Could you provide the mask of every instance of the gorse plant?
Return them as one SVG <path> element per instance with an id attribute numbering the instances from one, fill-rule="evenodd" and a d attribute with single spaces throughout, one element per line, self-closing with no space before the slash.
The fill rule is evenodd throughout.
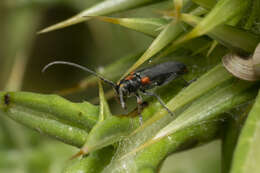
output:
<path id="1" fill-rule="evenodd" d="M 65 90 L 72 92 L 85 89 L 91 86 L 99 86 L 99 106 L 94 105 L 86 101 L 81 103 L 73 103 L 57 95 L 47 95 L 24 92 L 0 92 L 0 109 L 3 114 L 22 124 L 70 145 L 80 148 L 79 152 L 74 156 L 81 156 L 74 160 L 64 169 L 63 173 L 104 172 L 136 172 L 140 173 L 159 172 L 161 164 L 165 158 L 173 153 L 201 145 L 217 139 L 222 139 L 222 172 L 240 173 L 253 172 L 260 172 L 260 152 L 259 154 L 260 134 L 259 128 L 260 120 L 260 112 L 258 90 L 258 82 L 249 82 L 233 76 L 222 64 L 221 58 L 230 52 L 245 56 L 253 54 L 260 40 L 260 18 L 259 14 L 260 6 L 260 0 L 160 0 L 106 0 L 94 5 L 71 18 L 41 30 L 41 34 L 66 27 L 89 20 L 99 20 L 119 25 L 145 34 L 154 38 L 153 42 L 144 52 L 131 56 L 119 59 L 104 68 L 101 74 L 111 80 L 116 81 L 145 64 L 155 64 L 168 60 L 179 61 L 187 64 L 189 71 L 184 77 L 186 81 L 197 79 L 187 87 L 180 78 L 156 90 L 157 94 L 163 99 L 169 109 L 173 112 L 175 116 L 170 116 L 168 112 L 160 105 L 156 99 L 147 98 L 148 106 L 142 110 L 143 124 L 139 123 L 137 110 L 129 111 L 128 115 L 113 115 L 106 100 L 114 96 L 110 92 L 104 93 L 101 82 L 94 76 L 88 77 L 82 81 L 80 87 L 73 90 Z M 142 18 L 132 18 L 106 17 L 113 14 L 137 8 L 145 10 L 152 10 L 160 17 Z"/>

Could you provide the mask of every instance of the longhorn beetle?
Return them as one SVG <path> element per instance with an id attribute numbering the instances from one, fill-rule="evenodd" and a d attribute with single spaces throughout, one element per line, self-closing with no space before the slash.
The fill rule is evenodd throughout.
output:
<path id="1" fill-rule="evenodd" d="M 162 100 L 157 94 L 148 91 L 146 90 L 151 89 L 157 86 L 161 86 L 166 84 L 178 77 L 186 73 L 187 71 L 185 64 L 179 62 L 171 61 L 155 65 L 155 66 L 142 69 L 135 72 L 132 72 L 127 76 L 116 84 L 113 82 L 103 77 L 99 74 L 85 67 L 71 62 L 59 61 L 55 61 L 48 64 L 43 68 L 42 73 L 48 68 L 53 65 L 58 64 L 63 64 L 73 66 L 79 68 L 96 76 L 106 83 L 112 86 L 115 91 L 119 97 L 122 108 L 126 110 L 126 105 L 124 99 L 126 97 L 134 96 L 137 98 L 138 108 L 138 112 L 140 115 L 141 107 L 143 102 L 140 93 L 144 95 L 152 96 L 156 97 L 160 104 L 167 110 L 169 114 L 174 115 L 166 106 Z M 142 119 L 139 120 L 142 121 Z"/>

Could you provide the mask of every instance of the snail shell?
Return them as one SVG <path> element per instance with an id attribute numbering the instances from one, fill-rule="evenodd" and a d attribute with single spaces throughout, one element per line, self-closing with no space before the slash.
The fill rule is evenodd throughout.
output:
<path id="1" fill-rule="evenodd" d="M 255 72 L 259 79 L 260 77 L 260 42 L 255 50 L 253 57 L 252 56 L 253 62 L 253 67 Z"/>
<path id="2" fill-rule="evenodd" d="M 222 62 L 224 66 L 230 73 L 239 78 L 245 80 L 249 81 L 253 81 L 260 80 L 260 44 L 258 44 L 258 45 L 253 55 L 254 56 L 247 57 L 243 57 L 239 55 L 234 53 L 230 53 L 226 55 L 222 58 Z"/>

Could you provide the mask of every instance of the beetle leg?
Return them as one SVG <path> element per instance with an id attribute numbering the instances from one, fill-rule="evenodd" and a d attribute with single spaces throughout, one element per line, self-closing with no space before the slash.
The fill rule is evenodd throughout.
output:
<path id="1" fill-rule="evenodd" d="M 181 78 L 184 82 L 185 83 L 185 87 L 189 86 L 190 84 L 197 80 L 198 79 L 193 79 L 189 81 L 186 81 L 182 76 Z"/>
<path id="2" fill-rule="evenodd" d="M 140 126 L 141 124 L 142 126 L 143 118 L 141 114 L 143 101 L 141 96 L 137 93 L 135 95 L 137 99 L 137 105 L 139 118 Z"/>
<path id="3" fill-rule="evenodd" d="M 121 106 L 123 109 L 126 109 L 126 105 L 124 101 L 122 89 L 120 87 L 119 90 L 119 95 Z"/>
<path id="4" fill-rule="evenodd" d="M 173 115 L 172 111 L 169 110 L 161 98 L 156 94 L 151 92 L 143 91 L 141 92 L 145 95 L 152 96 L 156 97 L 160 104 L 167 110 L 169 114 L 173 116 Z"/>
<path id="5" fill-rule="evenodd" d="M 120 104 L 121 104 L 119 96 L 117 93 L 118 92 L 114 89 L 115 94 L 114 97 L 117 103 Z"/>

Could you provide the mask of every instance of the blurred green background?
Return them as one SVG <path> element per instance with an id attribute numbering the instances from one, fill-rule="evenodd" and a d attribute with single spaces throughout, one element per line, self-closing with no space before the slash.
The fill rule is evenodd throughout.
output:
<path id="1" fill-rule="evenodd" d="M 60 30 L 37 36 L 36 32 L 45 27 L 61 21 L 76 14 L 85 8 L 97 3 L 99 0 L 5 0 L 0 2 L 0 90 L 16 91 L 20 90 L 41 93 L 54 93 L 65 88 L 69 88 L 76 85 L 88 75 L 77 69 L 64 66 L 58 66 L 51 68 L 43 75 L 40 70 L 48 63 L 52 61 L 61 60 L 74 62 L 88 67 L 97 70 L 109 64 L 122 57 L 140 52 L 149 46 L 152 41 L 151 37 L 115 25 L 93 20 L 79 24 Z M 0 115 L 0 173 L 56 173 L 61 172 L 63 167 L 67 164 L 68 159 L 76 150 L 75 148 L 52 139 L 28 129 L 5 117 Z M 217 141 L 210 144 L 191 150 L 179 153 L 166 159 L 161 168 L 161 172 L 188 173 L 193 173 L 220 172 L 220 142 Z M 86 91 L 67 96 L 68 99 L 79 102 L 83 100 L 90 100 L 96 97 L 98 93 L 96 89 L 90 89 Z M 150 10 L 137 9 L 119 14 L 121 16 L 156 16 L 155 12 Z"/>

